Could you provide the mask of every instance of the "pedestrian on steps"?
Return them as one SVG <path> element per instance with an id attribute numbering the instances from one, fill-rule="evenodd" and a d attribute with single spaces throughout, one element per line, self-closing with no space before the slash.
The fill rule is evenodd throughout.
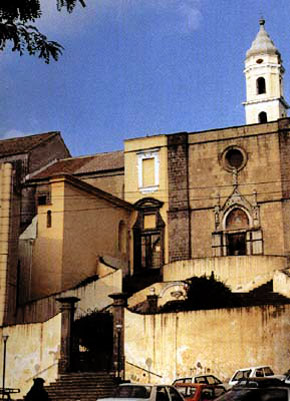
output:
<path id="1" fill-rule="evenodd" d="M 24 399 L 26 401 L 51 401 L 46 390 L 45 390 L 43 386 L 45 381 L 44 379 L 39 377 L 40 378 L 37 378 L 33 379 L 34 382 L 31 388 L 27 394 Z"/>

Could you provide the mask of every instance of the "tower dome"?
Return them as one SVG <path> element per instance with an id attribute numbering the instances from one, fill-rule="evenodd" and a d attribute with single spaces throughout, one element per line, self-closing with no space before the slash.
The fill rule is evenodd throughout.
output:
<path id="1" fill-rule="evenodd" d="M 244 72 L 246 79 L 246 102 L 243 103 L 245 107 L 246 119 L 246 124 L 261 123 L 265 123 L 269 121 L 273 121 L 287 116 L 287 110 L 289 107 L 284 98 L 283 91 L 283 78 L 284 70 L 280 53 L 264 28 L 265 22 L 264 18 L 259 20 L 260 28 L 250 48 L 246 53 L 245 68 Z"/>
<path id="2" fill-rule="evenodd" d="M 260 29 L 256 37 L 252 43 L 251 48 L 247 51 L 246 56 L 247 58 L 253 56 L 261 54 L 269 54 L 278 55 L 280 58 L 280 54 L 264 27 L 265 23 L 265 19 L 260 19 L 259 23 L 260 25 Z"/>

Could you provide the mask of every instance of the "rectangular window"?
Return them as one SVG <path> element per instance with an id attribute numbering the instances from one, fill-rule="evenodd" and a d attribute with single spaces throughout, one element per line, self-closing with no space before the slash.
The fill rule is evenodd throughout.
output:
<path id="1" fill-rule="evenodd" d="M 153 215 L 145 215 L 144 218 L 144 227 L 145 231 L 147 229 L 151 229 L 156 227 L 156 216 L 155 214 Z"/>
<path id="2" fill-rule="evenodd" d="M 138 186 L 141 193 L 150 193 L 158 190 L 159 184 L 159 152 L 156 148 L 152 150 L 144 151 L 137 153 L 138 182 Z"/>
<path id="3" fill-rule="evenodd" d="M 47 195 L 39 195 L 38 198 L 38 205 L 46 205 L 47 203 Z"/>
<path id="4" fill-rule="evenodd" d="M 154 185 L 155 185 L 155 159 L 153 158 L 149 158 L 147 159 L 143 159 L 142 164 L 142 175 L 143 187 L 150 187 Z"/>

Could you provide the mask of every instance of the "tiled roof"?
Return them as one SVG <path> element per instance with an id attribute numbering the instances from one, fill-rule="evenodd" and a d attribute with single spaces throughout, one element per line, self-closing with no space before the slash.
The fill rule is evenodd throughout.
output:
<path id="1" fill-rule="evenodd" d="M 57 132 L 48 132 L 46 133 L 38 134 L 34 135 L 19 137 L 0 140 L 0 157 L 10 155 L 28 152 L 38 145 L 50 138 L 61 133 Z"/>
<path id="2" fill-rule="evenodd" d="M 69 174 L 73 175 L 91 173 L 99 171 L 103 171 L 120 169 L 124 169 L 124 156 L 123 151 L 118 151 L 114 152 L 102 153 L 96 155 L 73 158 L 64 159 L 57 161 L 43 170 L 31 176 L 31 179 L 40 179 L 47 178 L 53 175 L 58 174 Z"/>

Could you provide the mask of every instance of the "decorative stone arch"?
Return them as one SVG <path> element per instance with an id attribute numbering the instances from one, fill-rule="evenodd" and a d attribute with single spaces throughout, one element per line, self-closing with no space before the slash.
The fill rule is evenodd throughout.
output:
<path id="1" fill-rule="evenodd" d="M 223 215 L 222 222 L 222 226 L 223 230 L 225 230 L 229 229 L 227 222 L 227 221 L 230 216 L 235 210 L 240 211 L 245 215 L 248 221 L 247 227 L 246 226 L 244 227 L 240 226 L 239 228 L 237 226 L 237 229 L 247 228 L 251 228 L 253 227 L 253 219 L 249 210 L 244 207 L 243 205 L 235 204 L 234 205 L 227 209 Z M 234 227 L 230 227 L 233 229 L 234 229 Z"/>
<path id="2" fill-rule="evenodd" d="M 247 231 L 251 228 L 252 224 L 252 219 L 249 211 L 239 204 L 235 204 L 230 208 L 224 214 L 222 225 L 225 238 L 226 251 L 227 255 L 232 256 L 239 256 L 247 254 Z"/>
<path id="3" fill-rule="evenodd" d="M 253 193 L 253 203 L 249 202 L 245 197 L 240 194 L 236 184 L 233 192 L 221 208 L 220 203 L 219 197 L 214 208 L 215 222 L 215 230 L 212 234 L 212 246 L 213 256 L 236 256 L 257 254 L 263 254 L 263 239 L 260 221 L 259 207 L 257 203 L 257 194 L 255 190 Z"/>
<path id="4" fill-rule="evenodd" d="M 136 202 L 134 206 L 138 213 L 136 221 L 133 227 L 134 243 L 134 273 L 142 272 L 146 270 L 159 269 L 164 265 L 164 230 L 165 224 L 160 214 L 160 210 L 164 203 L 152 197 L 146 197 Z"/>

